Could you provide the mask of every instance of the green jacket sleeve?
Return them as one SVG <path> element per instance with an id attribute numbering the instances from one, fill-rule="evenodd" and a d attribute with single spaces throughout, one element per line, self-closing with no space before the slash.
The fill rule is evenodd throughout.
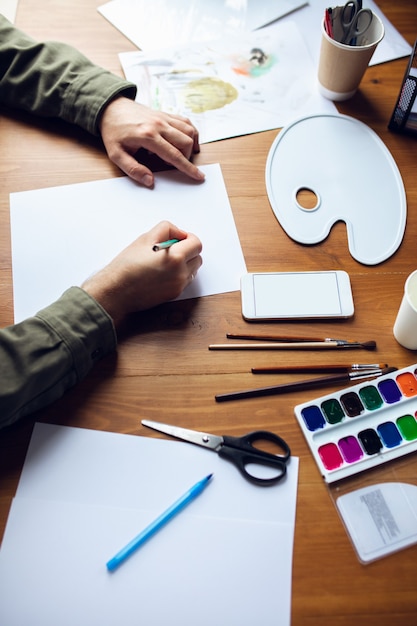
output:
<path id="1" fill-rule="evenodd" d="M 136 86 L 95 65 L 73 48 L 65 44 L 56 42 L 38 43 L 17 29 L 0 14 L 0 104 L 29 111 L 40 116 L 57 117 L 81 127 L 93 134 L 98 135 L 98 122 L 102 111 L 113 98 L 119 95 L 134 99 L 136 94 Z"/>
<path id="2" fill-rule="evenodd" d="M 49 404 L 61 396 L 68 389 L 84 378 L 96 362 L 102 357 L 116 348 L 116 336 L 112 320 L 97 302 L 79 287 L 72 287 L 63 294 L 59 300 L 21 323 L 0 330 L 0 427 L 8 425 L 24 416 Z"/>

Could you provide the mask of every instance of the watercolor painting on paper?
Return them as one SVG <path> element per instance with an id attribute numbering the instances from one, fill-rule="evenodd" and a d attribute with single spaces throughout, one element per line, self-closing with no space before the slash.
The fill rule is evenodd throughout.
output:
<path id="1" fill-rule="evenodd" d="M 119 55 L 126 78 L 138 86 L 138 101 L 157 110 L 188 117 L 199 130 L 201 143 L 283 127 L 297 117 L 314 113 L 334 111 L 334 105 L 320 96 L 316 88 L 316 73 L 302 38 L 294 24 L 282 25 L 278 23 L 259 31 L 206 43 L 192 44 L 151 53 L 141 52 L 123 53 Z"/>

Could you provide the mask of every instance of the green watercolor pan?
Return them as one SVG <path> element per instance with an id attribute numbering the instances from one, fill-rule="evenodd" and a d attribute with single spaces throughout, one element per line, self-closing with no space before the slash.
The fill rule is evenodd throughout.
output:
<path id="1" fill-rule="evenodd" d="M 363 381 L 359 384 L 296 406 L 293 410 L 321 473 L 328 484 L 359 473 L 410 453 L 417 450 L 417 364 L 372 380 Z"/>

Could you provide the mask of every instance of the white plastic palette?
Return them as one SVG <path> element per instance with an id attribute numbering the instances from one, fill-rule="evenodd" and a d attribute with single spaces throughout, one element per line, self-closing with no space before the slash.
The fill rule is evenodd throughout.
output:
<path id="1" fill-rule="evenodd" d="M 371 380 L 364 380 L 359 384 L 296 406 L 294 412 L 321 473 L 328 484 L 354 475 L 410 453 L 417 451 L 417 364 Z"/>
<path id="2" fill-rule="evenodd" d="M 336 222 L 340 220 L 346 223 L 349 249 L 352 256 L 359 262 L 369 265 L 377 264 L 389 258 L 401 244 L 406 224 L 406 197 L 403 182 L 396 163 L 384 143 L 368 126 L 348 116 L 341 115 L 323 114 L 303 118 L 293 122 L 281 131 L 271 147 L 266 164 L 266 184 L 269 200 L 276 217 L 287 234 L 299 243 L 314 244 L 325 239 Z M 313 192 L 317 201 L 313 208 L 304 208 L 297 200 L 298 193 L 305 188 Z"/>

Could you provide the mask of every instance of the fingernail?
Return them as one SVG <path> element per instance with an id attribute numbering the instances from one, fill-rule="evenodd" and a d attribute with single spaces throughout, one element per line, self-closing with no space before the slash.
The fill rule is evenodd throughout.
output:
<path id="1" fill-rule="evenodd" d="M 142 179 L 141 181 L 143 185 L 147 187 L 151 187 L 153 184 L 153 178 L 151 175 L 147 174 L 145 174 Z"/>

